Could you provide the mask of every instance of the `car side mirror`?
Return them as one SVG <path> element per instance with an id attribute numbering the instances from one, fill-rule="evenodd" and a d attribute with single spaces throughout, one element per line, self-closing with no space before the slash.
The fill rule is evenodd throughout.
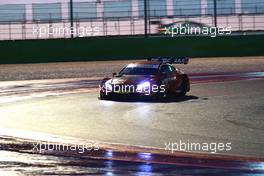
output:
<path id="1" fill-rule="evenodd" d="M 113 74 L 113 76 L 114 78 L 117 74 L 115 71 Z"/>

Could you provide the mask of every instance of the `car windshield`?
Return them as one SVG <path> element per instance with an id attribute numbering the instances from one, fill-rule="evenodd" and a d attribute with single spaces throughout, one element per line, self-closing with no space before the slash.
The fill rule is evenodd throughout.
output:
<path id="1" fill-rule="evenodd" d="M 138 66 L 134 67 L 128 66 L 126 67 L 122 70 L 120 71 L 119 75 L 122 75 L 120 76 L 125 75 L 156 75 L 158 71 L 158 68 L 152 67 L 144 67 Z"/>

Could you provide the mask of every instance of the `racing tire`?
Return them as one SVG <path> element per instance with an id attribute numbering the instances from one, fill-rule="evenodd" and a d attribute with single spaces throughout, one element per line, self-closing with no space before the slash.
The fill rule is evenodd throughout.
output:
<path id="1" fill-rule="evenodd" d="M 100 93 L 100 96 L 98 98 L 101 100 L 107 100 L 108 98 L 108 96 L 104 95 L 106 94 Z"/>
<path id="2" fill-rule="evenodd" d="M 186 95 L 187 91 L 187 83 L 186 79 L 183 79 L 183 80 L 179 88 L 180 89 L 177 89 L 176 93 L 177 98 L 178 97 L 182 97 Z M 179 92 L 177 92 L 177 91 L 181 91 Z"/>

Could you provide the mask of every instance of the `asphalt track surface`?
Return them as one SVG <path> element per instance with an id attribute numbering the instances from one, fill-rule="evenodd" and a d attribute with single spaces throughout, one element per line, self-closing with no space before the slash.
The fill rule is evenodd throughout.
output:
<path id="1" fill-rule="evenodd" d="M 263 66 L 264 61 L 263 57 L 250 57 L 248 58 L 214 58 L 192 59 L 189 65 L 178 66 L 190 75 L 191 81 L 191 90 L 185 98 L 154 101 L 127 101 L 123 100 L 111 101 L 102 101 L 97 99 L 97 91 L 99 82 L 102 77 L 118 70 L 125 65 L 128 61 L 91 62 L 12 65 L 0 65 L 0 80 L 4 80 L 0 84 L 0 175 L 240 175 L 264 175 L 263 132 L 264 128 L 263 121 L 264 102 L 263 97 Z M 215 154 L 213 149 L 205 151 L 186 151 L 171 150 L 179 141 L 193 143 L 230 143 L 232 150 L 219 150 Z M 51 148 L 55 143 L 70 146 L 93 144 L 98 147 L 81 153 L 76 150 L 54 150 L 44 150 L 42 146 L 48 142 Z M 35 145 L 41 141 L 42 148 L 35 150 Z"/>
<path id="2" fill-rule="evenodd" d="M 192 84 L 190 93 L 184 98 L 155 101 L 106 101 L 98 100 L 97 86 L 100 80 L 87 78 L 32 81 L 0 82 L 0 112 L 1 116 L 0 175 L 45 175 L 50 174 L 67 175 L 264 175 L 264 139 L 263 135 L 264 127 L 263 115 L 264 111 L 264 99 L 263 95 L 264 81 L 264 72 L 259 71 L 234 72 L 194 73 L 190 74 Z M 90 152 L 83 154 L 66 151 L 45 151 L 41 153 L 32 152 L 33 141 L 46 141 L 80 143 L 98 142 L 100 150 L 96 152 Z M 188 143 L 231 143 L 232 149 L 227 151 L 201 150 L 183 152 L 168 150 L 166 143 L 179 143 L 180 141 Z"/>
<path id="3" fill-rule="evenodd" d="M 172 143 L 181 141 L 188 142 L 215 142 L 232 143 L 232 150 L 223 153 L 253 156 L 264 156 L 263 133 L 263 110 L 264 101 L 263 92 L 264 80 L 259 78 L 255 80 L 251 80 L 201 83 L 192 84 L 192 91 L 185 97 L 181 98 L 147 102 L 137 101 L 104 101 L 98 100 L 98 92 L 68 94 L 62 95 L 52 92 L 46 92 L 39 98 L 33 98 L 32 94 L 22 96 L 27 98 L 23 100 L 16 98 L 21 95 L 8 95 L 10 102 L 1 104 L 0 108 L 1 120 L 1 127 L 6 128 L 26 130 L 49 133 L 59 135 L 76 137 L 107 142 L 141 146 L 148 146 L 152 147 L 165 148 L 165 143 Z M 33 93 L 41 96 L 41 92 Z"/>
<path id="4" fill-rule="evenodd" d="M 0 81 L 28 80 L 40 80 L 68 78 L 96 78 L 100 77 L 111 76 L 113 72 L 117 72 L 126 65 L 131 62 L 136 62 L 135 61 L 120 60 L 122 61 L 108 61 L 86 62 L 68 62 L 62 63 L 30 64 L 22 64 L 0 65 Z M 202 73 L 217 73 L 222 72 L 226 73 L 231 72 L 258 72 L 264 70 L 264 56 L 258 57 L 240 57 L 212 58 L 191 58 L 189 63 L 186 65 L 178 65 L 176 66 L 189 74 Z"/>

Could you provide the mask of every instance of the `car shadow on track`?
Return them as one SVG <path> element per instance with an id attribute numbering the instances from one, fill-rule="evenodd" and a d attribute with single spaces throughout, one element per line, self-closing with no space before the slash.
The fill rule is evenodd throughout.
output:
<path id="1" fill-rule="evenodd" d="M 185 96 L 179 97 L 163 98 L 155 98 L 157 99 L 149 98 L 136 98 L 126 97 L 122 97 L 107 99 L 105 101 L 123 102 L 133 102 L 152 103 L 172 103 L 183 102 L 191 100 L 196 100 L 200 99 L 199 97 L 192 95 L 187 95 Z M 204 98 L 201 99 L 205 100 Z"/>

